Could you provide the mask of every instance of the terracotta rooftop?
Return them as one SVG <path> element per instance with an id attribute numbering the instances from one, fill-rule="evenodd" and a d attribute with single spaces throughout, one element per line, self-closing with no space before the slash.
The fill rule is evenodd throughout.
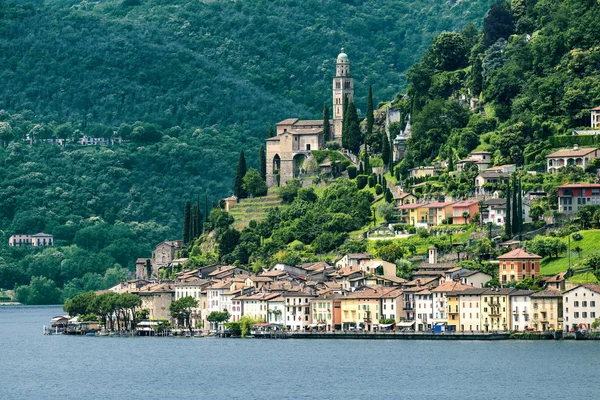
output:
<path id="1" fill-rule="evenodd" d="M 533 253 L 529 252 L 524 249 L 520 248 L 518 248 L 509 252 L 498 257 L 496 258 L 499 260 L 509 260 L 530 259 L 542 259 L 542 257 Z"/>
<path id="2" fill-rule="evenodd" d="M 546 158 L 561 157 L 577 157 L 584 156 L 598 149 L 596 148 L 572 148 L 568 149 L 563 149 L 547 155 Z"/>
<path id="3" fill-rule="evenodd" d="M 530 296 L 532 298 L 545 298 L 562 297 L 562 292 L 558 290 L 548 289 L 547 289 L 540 292 L 535 293 Z"/>

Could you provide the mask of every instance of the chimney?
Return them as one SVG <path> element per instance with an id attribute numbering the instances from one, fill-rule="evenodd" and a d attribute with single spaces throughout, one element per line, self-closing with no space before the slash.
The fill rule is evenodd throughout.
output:
<path id="1" fill-rule="evenodd" d="M 437 249 L 435 246 L 431 246 L 430 248 L 429 246 L 429 264 L 437 264 Z"/>
<path id="2" fill-rule="evenodd" d="M 578 144 L 574 144 L 573 149 L 575 151 L 579 149 Z"/>

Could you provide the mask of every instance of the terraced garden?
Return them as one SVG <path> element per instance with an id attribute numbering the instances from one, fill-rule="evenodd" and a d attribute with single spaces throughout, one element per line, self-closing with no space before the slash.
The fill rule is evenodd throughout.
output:
<path id="1" fill-rule="evenodd" d="M 242 229 L 247 226 L 252 219 L 258 222 L 263 221 L 267 217 L 269 209 L 275 207 L 285 208 L 286 207 L 278 196 L 276 189 L 272 188 L 268 192 L 267 196 L 248 199 L 242 199 L 229 213 L 235 218 L 234 227 L 237 229 Z"/>

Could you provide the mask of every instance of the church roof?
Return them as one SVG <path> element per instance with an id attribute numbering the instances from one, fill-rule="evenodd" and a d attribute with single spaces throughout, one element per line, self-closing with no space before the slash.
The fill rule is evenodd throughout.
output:
<path id="1" fill-rule="evenodd" d="M 298 120 L 298 118 L 290 118 L 286 119 L 277 123 L 276 125 L 291 125 L 297 122 Z"/>
<path id="2" fill-rule="evenodd" d="M 342 46 L 341 51 L 337 58 L 340 59 L 348 59 L 348 55 L 344 52 L 344 48 Z"/>
<path id="3" fill-rule="evenodd" d="M 318 134 L 322 132 L 324 128 L 307 128 L 309 129 L 305 129 L 291 130 L 287 132 L 293 135 L 305 135 Z"/>

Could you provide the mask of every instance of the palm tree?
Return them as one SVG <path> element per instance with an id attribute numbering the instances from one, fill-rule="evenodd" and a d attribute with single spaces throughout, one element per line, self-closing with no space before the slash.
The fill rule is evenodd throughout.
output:
<path id="1" fill-rule="evenodd" d="M 465 224 L 468 224 L 468 219 L 469 221 L 470 216 L 469 212 L 465 212 L 467 211 L 463 212 L 462 216 L 465 221 Z"/>

